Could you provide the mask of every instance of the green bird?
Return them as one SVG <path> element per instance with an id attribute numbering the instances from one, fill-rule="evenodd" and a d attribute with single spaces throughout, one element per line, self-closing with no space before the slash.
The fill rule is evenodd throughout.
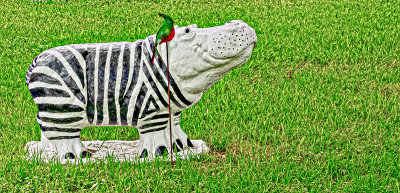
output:
<path id="1" fill-rule="evenodd" d="M 160 14 L 159 12 L 159 16 L 164 18 L 164 21 L 162 26 L 157 33 L 157 34 L 154 47 L 153 50 L 153 54 L 151 60 L 151 65 L 153 65 L 155 54 L 156 53 L 161 58 L 159 53 L 157 49 L 157 46 L 165 42 L 168 42 L 172 40 L 175 34 L 174 25 L 173 27 L 174 22 L 172 18 L 164 14 Z"/>

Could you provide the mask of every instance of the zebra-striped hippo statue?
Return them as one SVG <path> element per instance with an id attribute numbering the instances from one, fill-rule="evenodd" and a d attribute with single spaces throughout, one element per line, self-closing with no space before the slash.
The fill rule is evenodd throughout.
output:
<path id="1" fill-rule="evenodd" d="M 39 110 L 37 117 L 41 130 L 41 142 L 56 150 L 60 158 L 83 158 L 90 155 L 80 139 L 80 131 L 87 126 L 132 126 L 138 128 L 140 138 L 139 147 L 140 157 L 159 155 L 170 149 L 170 139 L 168 111 L 167 68 L 163 59 L 167 58 L 165 43 L 158 46 L 161 57 L 156 56 L 154 65 L 150 65 L 150 60 L 154 46 L 155 34 L 143 40 L 128 42 L 85 44 L 70 45 L 53 48 L 45 51 L 35 58 L 29 68 L 26 77 L 26 81 L 34 101 L 37 105 Z M 169 55 L 171 95 L 172 137 L 173 146 L 177 151 L 194 146 L 183 131 L 179 124 L 180 115 L 181 111 L 194 105 L 201 99 L 202 94 L 216 82 L 233 69 L 242 65 L 248 60 L 257 41 L 255 30 L 241 20 L 233 20 L 221 26 L 209 28 L 198 28 L 196 24 L 185 27 L 175 26 L 175 38 L 168 43 Z"/>

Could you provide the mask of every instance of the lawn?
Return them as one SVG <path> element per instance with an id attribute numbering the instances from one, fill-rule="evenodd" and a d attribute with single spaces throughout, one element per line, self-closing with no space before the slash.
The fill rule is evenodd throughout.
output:
<path id="1" fill-rule="evenodd" d="M 213 1 L 135 1 L 125 0 L 109 2 L 98 0 L 72 0 L 68 2 L 36 2 L 16 0 L 0 2 L 0 192 L 9 191 L 23 192 L 28 191 L 66 191 L 167 192 L 232 191 L 263 192 L 343 192 L 400 191 L 400 5 L 400 1 L 362 0 L 334 1 Z M 40 140 L 40 129 L 35 117 L 38 111 L 25 84 L 25 74 L 34 57 L 49 48 L 69 44 L 102 42 L 135 41 L 156 33 L 163 19 L 157 16 L 159 12 L 171 15 L 181 27 L 196 23 L 200 27 L 212 27 L 236 19 L 243 20 L 256 30 L 258 42 L 249 61 L 240 68 L 234 70 L 218 82 L 206 93 L 198 104 L 182 113 L 181 126 L 191 139 L 203 139 L 212 150 L 199 158 L 188 161 L 178 161 L 176 167 L 170 169 L 169 162 L 160 161 L 143 164 L 117 163 L 111 162 L 80 165 L 47 164 L 25 160 L 24 145 L 29 141 Z M 137 140 L 139 136 L 136 128 L 118 127 L 85 128 L 82 134 L 82 140 Z"/>

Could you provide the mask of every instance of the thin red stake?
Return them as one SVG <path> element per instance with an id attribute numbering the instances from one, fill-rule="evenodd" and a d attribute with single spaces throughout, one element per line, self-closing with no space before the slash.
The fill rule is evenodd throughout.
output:
<path id="1" fill-rule="evenodd" d="M 170 136 L 170 141 L 171 157 L 171 167 L 174 167 L 173 156 L 172 138 L 172 134 L 171 119 L 171 113 L 170 100 L 171 102 L 170 97 L 170 86 L 169 69 L 169 64 L 168 49 L 168 45 L 166 41 L 165 44 L 166 42 L 167 59 L 167 72 L 168 88 L 168 98 L 169 102 L 168 100 L 169 114 L 169 120 Z"/>

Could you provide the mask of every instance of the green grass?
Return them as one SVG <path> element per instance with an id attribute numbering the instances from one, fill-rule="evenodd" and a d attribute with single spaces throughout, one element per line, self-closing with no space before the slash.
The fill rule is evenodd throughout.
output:
<path id="1" fill-rule="evenodd" d="M 400 1 L 359 0 L 339 1 L 259 1 L 255 2 L 227 1 L 119 1 L 108 3 L 98 0 L 72 0 L 68 2 L 37 2 L 10 0 L 0 4 L 0 191 L 117 191 L 153 192 L 235 191 L 263 192 L 267 191 L 302 192 L 340 191 L 344 192 L 399 191 L 400 164 Z M 171 169 L 166 161 L 137 165 L 110 162 L 75 166 L 32 162 L 25 160 L 23 147 L 28 141 L 40 140 L 40 130 L 35 118 L 37 110 L 25 84 L 25 74 L 33 58 L 46 49 L 67 44 L 124 41 L 133 41 L 144 38 L 157 31 L 160 23 L 159 12 L 171 15 L 179 25 L 197 24 L 201 27 L 209 27 L 222 24 L 233 19 L 243 20 L 255 29 L 259 40 L 250 61 L 241 68 L 235 69 L 204 94 L 202 100 L 195 106 L 183 112 L 181 123 L 183 129 L 193 139 L 203 139 L 211 148 L 211 152 L 198 159 L 189 161 L 178 161 L 176 167 Z M 139 137 L 135 128 L 86 128 L 81 135 L 83 140 L 110 139 L 135 140 Z M 293 78 L 288 78 L 290 72 Z"/>

